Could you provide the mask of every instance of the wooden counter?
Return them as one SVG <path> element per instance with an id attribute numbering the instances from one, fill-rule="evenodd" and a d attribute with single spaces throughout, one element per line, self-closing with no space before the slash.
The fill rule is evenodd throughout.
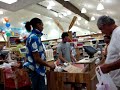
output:
<path id="1" fill-rule="evenodd" d="M 86 86 L 86 90 L 96 90 L 96 86 L 97 80 L 95 72 L 95 66 L 94 62 L 89 65 L 91 66 L 87 65 L 84 66 L 86 66 L 86 70 L 82 71 L 84 72 L 78 73 L 73 73 L 63 72 L 59 72 L 47 71 L 47 76 L 48 90 L 81 90 L 81 86 Z"/>

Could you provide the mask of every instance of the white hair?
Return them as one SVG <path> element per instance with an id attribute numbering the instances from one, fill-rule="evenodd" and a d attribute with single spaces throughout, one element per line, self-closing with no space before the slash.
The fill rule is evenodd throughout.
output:
<path id="1" fill-rule="evenodd" d="M 97 22 L 98 29 L 99 28 L 100 28 L 104 25 L 110 25 L 115 24 L 114 18 L 113 20 L 111 17 L 105 15 L 100 17 L 99 18 Z"/>

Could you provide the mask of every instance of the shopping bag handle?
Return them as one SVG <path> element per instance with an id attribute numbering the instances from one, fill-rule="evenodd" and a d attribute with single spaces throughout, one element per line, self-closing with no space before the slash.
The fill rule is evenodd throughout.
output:
<path id="1" fill-rule="evenodd" d="M 101 69 L 99 65 L 98 68 L 97 66 L 95 70 L 96 72 L 97 78 L 100 84 L 101 83 L 102 84 L 104 82 L 101 81 L 101 77 L 103 74 L 102 70 Z"/>
<path id="2" fill-rule="evenodd" d="M 99 65 L 97 68 L 96 66 L 96 73 L 97 71 L 100 76 L 104 74 L 103 73 Z"/>

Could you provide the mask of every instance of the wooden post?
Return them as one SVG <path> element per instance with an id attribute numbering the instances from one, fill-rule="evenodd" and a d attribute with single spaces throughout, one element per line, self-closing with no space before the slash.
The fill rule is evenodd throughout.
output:
<path id="1" fill-rule="evenodd" d="M 68 34 L 71 41 L 72 41 L 72 31 L 68 31 Z"/>

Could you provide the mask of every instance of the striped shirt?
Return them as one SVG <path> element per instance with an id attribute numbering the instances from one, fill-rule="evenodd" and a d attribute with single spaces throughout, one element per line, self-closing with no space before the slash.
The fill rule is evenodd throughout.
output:
<path id="1" fill-rule="evenodd" d="M 34 52 L 38 52 L 42 60 L 46 60 L 46 59 L 44 51 L 43 45 L 41 41 L 41 36 L 43 35 L 39 30 L 35 29 L 33 29 L 31 33 L 28 37 L 26 41 L 27 52 L 26 57 L 27 57 L 27 61 L 24 65 L 24 67 L 26 67 L 33 71 L 35 71 L 39 74 L 43 76 L 45 75 L 45 66 L 40 65 L 36 63 L 33 57 L 32 53 Z"/>

